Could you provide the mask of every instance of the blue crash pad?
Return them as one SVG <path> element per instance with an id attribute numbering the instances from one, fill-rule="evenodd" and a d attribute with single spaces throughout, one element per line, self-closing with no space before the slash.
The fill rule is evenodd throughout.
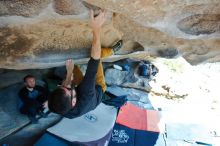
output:
<path id="1" fill-rule="evenodd" d="M 37 142 L 34 146 L 45 146 L 43 145 L 48 146 L 67 146 L 69 145 L 68 142 L 63 139 L 60 138 L 55 136 L 48 133 L 45 133 Z"/>
<path id="2" fill-rule="evenodd" d="M 147 131 L 132 129 L 130 128 L 116 123 L 113 130 L 111 138 L 109 145 L 110 146 L 153 146 L 156 144 L 159 134 L 160 133 L 155 132 Z"/>

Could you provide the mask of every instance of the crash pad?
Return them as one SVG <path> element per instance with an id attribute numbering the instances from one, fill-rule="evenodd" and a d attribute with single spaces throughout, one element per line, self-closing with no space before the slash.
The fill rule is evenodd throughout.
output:
<path id="1" fill-rule="evenodd" d="M 116 118 L 117 114 L 117 110 L 115 107 L 106 105 L 102 103 L 94 110 L 88 113 L 77 118 L 71 119 L 63 118 L 59 123 L 52 127 L 46 130 L 50 133 L 70 142 L 74 142 L 75 141 L 80 142 L 84 142 L 95 141 L 102 138 L 104 136 L 108 134 L 112 129 L 114 125 Z"/>
<path id="2" fill-rule="evenodd" d="M 157 132 L 160 132 L 158 125 L 160 121 L 160 116 L 158 111 L 154 110 L 150 110 L 144 109 L 134 105 L 131 103 L 127 103 L 127 104 L 121 107 L 117 118 L 116 123 L 129 127 L 134 129 L 141 130 Z"/>
<path id="3" fill-rule="evenodd" d="M 113 130 L 111 137 L 110 142 L 108 146 L 154 146 L 156 143 L 158 139 L 159 133 L 155 132 L 140 130 L 135 129 L 119 124 L 116 123 Z"/>
<path id="4" fill-rule="evenodd" d="M 48 132 L 44 133 L 44 135 L 33 145 L 36 146 L 70 146 L 68 145 L 75 146 L 107 146 L 109 142 L 111 136 L 112 130 L 111 130 L 107 133 L 108 134 L 104 136 L 100 139 L 94 141 L 86 142 L 70 142 L 57 136 L 52 134 Z"/>
<path id="5" fill-rule="evenodd" d="M 49 133 L 45 133 L 36 143 L 34 146 L 45 146 L 43 145 L 52 146 L 67 146 L 69 145 L 68 141 L 65 141 L 65 140 L 53 135 Z"/>

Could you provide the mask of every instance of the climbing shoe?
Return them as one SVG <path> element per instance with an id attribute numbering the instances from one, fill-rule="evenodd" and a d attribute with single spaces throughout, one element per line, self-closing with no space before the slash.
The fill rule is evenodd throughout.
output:
<path id="1" fill-rule="evenodd" d="M 116 52 L 120 50 L 123 44 L 123 40 L 120 40 L 114 44 L 111 48 L 112 48 L 114 52 Z"/>

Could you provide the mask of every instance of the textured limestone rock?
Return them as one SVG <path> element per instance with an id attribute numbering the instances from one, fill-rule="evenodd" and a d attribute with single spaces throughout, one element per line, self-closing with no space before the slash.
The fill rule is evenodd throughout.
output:
<path id="1" fill-rule="evenodd" d="M 127 77 L 129 73 L 126 71 L 122 71 L 115 69 L 107 69 L 105 73 L 106 83 L 109 85 L 120 85 L 127 81 L 127 80 L 126 76 Z"/>
<path id="2" fill-rule="evenodd" d="M 55 21 L 50 21 L 41 23 L 41 22 L 35 24 L 22 26 L 18 26 L 11 28 L 0 28 L 0 63 L 2 66 L 2 68 L 18 68 L 16 69 L 47 67 L 58 66 L 64 63 L 65 60 L 69 58 L 77 59 L 89 57 L 89 55 L 92 39 L 92 32 L 88 25 L 88 23 L 75 20 L 69 20 L 57 21 L 53 20 Z M 113 28 L 112 24 L 106 24 L 103 29 L 102 34 L 102 46 L 110 46 L 114 42 L 120 38 L 120 34 L 117 30 Z"/>
<path id="3" fill-rule="evenodd" d="M 97 0 L 44 0 L 29 1 L 23 0 L 5 0 L 0 2 L 0 68 L 24 69 L 27 68 L 45 68 L 63 65 L 66 58 L 73 58 L 77 63 L 89 56 L 89 48 L 91 47 L 92 35 L 88 22 L 89 16 L 89 7 L 97 11 L 100 7 L 108 10 L 108 20 L 103 28 L 102 37 L 102 47 L 110 47 L 116 41 L 122 38 L 125 42 L 124 48 L 118 53 L 124 54 L 136 51 L 144 51 L 152 56 L 158 57 L 174 58 L 178 56 L 183 56 L 190 64 L 196 64 L 206 62 L 216 62 L 220 60 L 220 0 L 197 0 L 191 1 L 185 0 L 181 1 L 177 0 L 116 0 L 107 0 L 103 1 Z"/>
<path id="4" fill-rule="evenodd" d="M 17 15 L 26 16 L 26 17 L 35 15 L 39 14 L 42 10 L 43 9 L 52 1 L 50 0 L 36 0 L 32 1 L 28 0 L 4 0 L 0 1 L 0 16 L 7 15 Z"/>
<path id="5" fill-rule="evenodd" d="M 17 104 L 18 98 L 18 94 L 17 96 L 18 90 L 22 87 L 22 83 L 18 84 L 16 84 L 10 87 L 4 89 L 0 91 L 0 117 L 1 115 L 0 124 L 0 128 L 1 130 L 0 135 L 0 139 L 1 139 L 6 136 L 17 130 L 25 125 L 29 122 L 29 118 L 28 120 L 27 116 L 20 114 L 19 110 L 18 109 L 18 102 Z M 9 91 L 13 91 L 14 92 L 9 92 Z"/>
<path id="6" fill-rule="evenodd" d="M 160 52 L 166 52 L 168 56 L 172 56 L 174 57 L 180 55 L 181 55 L 188 61 L 192 64 L 197 64 L 205 61 L 209 59 L 210 59 L 210 61 L 216 57 L 219 62 L 219 56 L 220 52 L 217 50 L 219 50 L 220 40 L 219 38 L 207 39 L 190 39 L 178 38 L 171 36 L 156 29 L 155 28 L 145 27 L 134 21 L 128 19 L 122 15 L 118 14 L 120 15 L 115 15 L 114 19 L 113 17 L 114 26 L 123 33 L 123 39 L 127 40 L 131 40 L 140 43 L 145 49 L 150 54 L 154 56 L 159 56 L 164 57 L 163 53 Z M 173 50 L 174 51 L 169 51 L 169 50 Z M 179 51 L 175 51 L 175 49 L 177 50 Z"/>
<path id="7" fill-rule="evenodd" d="M 217 0 L 199 0 L 191 1 L 185 0 L 181 1 L 177 0 L 130 0 L 126 1 L 122 0 L 114 1 L 116 0 L 107 0 L 103 1 L 95 0 L 85 0 L 88 2 L 103 8 L 122 14 L 128 18 L 137 22 L 146 27 L 152 27 L 176 37 L 189 38 L 189 36 L 179 30 L 176 24 L 183 19 L 187 17 L 196 15 L 197 14 L 201 14 L 202 18 L 207 16 L 204 15 L 209 14 L 209 16 L 214 17 L 219 14 L 220 2 Z M 201 23 L 209 21 L 209 19 L 203 19 L 203 22 L 198 22 Z M 191 18 L 191 21 L 195 21 L 194 18 Z"/>
<path id="8" fill-rule="evenodd" d="M 82 13 L 86 11 L 86 7 L 84 6 L 80 0 L 55 0 L 55 6 L 56 12 L 62 15 L 77 15 Z"/>
<path id="9" fill-rule="evenodd" d="M 212 14 L 214 15 L 206 14 L 197 14 L 185 18 L 180 21 L 179 21 L 177 25 L 180 30 L 188 34 L 196 35 L 205 34 L 212 34 L 212 33 L 220 31 L 220 15 L 218 14 Z"/>
<path id="10" fill-rule="evenodd" d="M 108 85 L 110 86 L 115 85 L 127 88 L 132 88 L 141 90 L 145 91 L 150 92 L 151 88 L 149 84 L 149 81 L 153 79 L 153 76 L 149 77 L 151 78 L 144 77 L 139 75 L 140 70 L 139 69 L 141 63 L 142 65 L 142 57 L 137 60 L 129 59 L 123 59 L 113 63 L 106 63 L 104 64 L 105 76 L 105 80 L 107 84 Z M 122 71 L 117 69 L 115 69 L 114 70 L 113 65 L 118 65 L 122 67 L 122 69 L 125 64 L 128 65 L 128 69 L 126 70 L 123 69 Z"/>
<path id="11" fill-rule="evenodd" d="M 6 71 L 4 69 L 0 69 L 0 75 Z"/>
<path id="12" fill-rule="evenodd" d="M 0 89 L 2 89 L 8 87 L 8 86 L 16 84 L 22 82 L 23 84 L 23 78 L 28 74 L 34 75 L 33 76 L 37 79 L 35 80 L 39 80 L 42 79 L 42 75 L 48 73 L 48 69 L 43 70 L 39 70 L 40 69 L 36 70 L 23 70 L 19 71 L 15 70 L 4 70 L 4 72 L 0 73 L 0 81 L 1 79 L 0 85 Z"/>

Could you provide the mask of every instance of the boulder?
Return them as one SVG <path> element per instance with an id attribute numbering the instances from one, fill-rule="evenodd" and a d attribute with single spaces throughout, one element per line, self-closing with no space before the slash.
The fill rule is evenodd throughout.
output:
<path id="1" fill-rule="evenodd" d="M 156 57 L 175 58 L 179 56 L 183 57 L 192 65 L 209 62 L 218 62 L 220 54 L 219 48 L 220 46 L 220 4 L 219 0 L 199 0 L 191 1 L 185 0 L 181 1 L 177 0 L 161 1 L 163 0 L 129 0 L 125 1 L 121 0 L 107 0 L 103 1 L 97 0 L 37 0 L 33 1 L 21 0 L 5 0 L 0 2 L 0 68 L 17 69 L 44 68 L 56 67 L 64 65 L 65 60 L 72 57 L 76 63 L 86 62 L 90 54 L 92 38 L 92 32 L 88 22 L 89 18 L 89 9 L 92 8 L 97 12 L 100 8 L 108 10 L 107 21 L 103 27 L 102 34 L 102 47 L 110 47 L 116 40 L 123 39 L 125 46 L 120 50 L 119 54 L 125 54 L 133 52 L 144 51 L 150 56 Z M 116 57 L 121 58 L 121 55 L 110 57 L 108 61 L 113 61 Z"/>
<path id="2" fill-rule="evenodd" d="M 121 71 L 116 69 L 110 68 L 111 69 L 107 69 L 105 72 L 105 76 L 106 82 L 108 85 L 120 85 L 127 81 L 127 77 L 129 74 L 129 72 L 125 71 Z"/>
<path id="3" fill-rule="evenodd" d="M 0 139 L 1 139 L 7 136 L 13 132 L 17 130 L 30 122 L 30 121 L 27 116 L 20 114 L 19 110 L 18 109 L 18 92 L 20 88 L 21 88 L 23 84 L 21 82 L 20 84 L 16 84 L 7 88 L 6 88 L 0 92 L 0 113 L 1 117 L 0 122 L 0 128 L 1 130 L 0 135 Z M 11 92 L 12 91 L 14 92 Z"/>
<path id="4" fill-rule="evenodd" d="M 83 13 L 87 10 L 85 6 L 83 5 L 82 1 L 78 0 L 55 0 L 54 3 L 55 11 L 60 14 L 63 15 L 77 15 Z"/>
<path id="5" fill-rule="evenodd" d="M 4 16 L 17 15 L 26 17 L 35 16 L 39 14 L 44 8 L 46 8 L 51 1 L 52 0 L 37 0 L 33 1 L 25 0 L 3 0 L 5 1 L 0 1 L 0 16 Z"/>
<path id="6" fill-rule="evenodd" d="M 23 83 L 23 78 L 27 75 L 29 74 L 35 76 L 35 78 L 39 80 L 42 79 L 42 76 L 48 73 L 49 70 L 47 69 L 45 70 L 24 70 L 20 71 L 14 70 L 4 70 L 4 72 L 0 74 L 0 78 L 1 82 L 0 83 L 0 89 L 6 88 L 7 87 L 18 83 L 21 82 Z"/>
<path id="7" fill-rule="evenodd" d="M 124 59 L 126 60 L 121 60 L 114 63 L 118 65 L 127 64 L 129 65 L 129 69 L 128 71 L 124 70 L 120 70 L 113 68 L 112 67 L 112 63 L 107 64 L 109 65 L 104 65 L 107 66 L 105 72 L 105 76 L 106 84 L 111 86 L 116 85 L 121 87 L 138 89 L 141 90 L 145 91 L 150 92 L 151 88 L 149 84 L 150 79 L 140 76 L 138 72 L 138 69 L 140 61 L 133 60 L 129 59 Z"/>

